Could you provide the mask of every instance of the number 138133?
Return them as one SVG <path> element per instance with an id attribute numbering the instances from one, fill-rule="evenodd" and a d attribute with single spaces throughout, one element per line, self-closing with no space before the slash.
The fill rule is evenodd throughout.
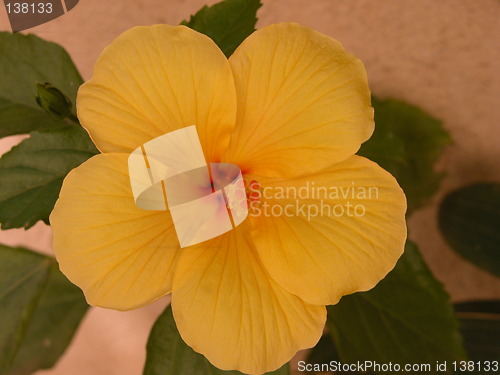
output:
<path id="1" fill-rule="evenodd" d="M 49 2 L 43 3 L 42 1 L 41 3 L 35 2 L 31 3 L 25 2 L 17 2 L 13 3 L 6 3 L 7 12 L 10 14 L 51 14 L 53 10 L 53 4 Z"/>

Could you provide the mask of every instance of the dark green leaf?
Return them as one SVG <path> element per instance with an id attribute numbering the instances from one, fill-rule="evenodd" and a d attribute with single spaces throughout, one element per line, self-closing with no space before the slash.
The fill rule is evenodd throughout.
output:
<path id="1" fill-rule="evenodd" d="M 47 369 L 53 367 L 69 345 L 78 327 L 88 308 L 86 301 L 80 289 L 71 283 L 67 279 L 59 270 L 57 263 L 53 263 L 50 272 L 47 284 L 42 294 L 14 362 L 8 374 L 13 375 L 28 375 L 40 369 Z"/>
<path id="2" fill-rule="evenodd" d="M 60 90 L 48 83 L 40 83 L 36 82 L 37 90 L 37 94 L 36 101 L 39 106 L 47 113 L 55 118 L 60 119 L 70 118 L 72 116 L 72 109 L 73 105 L 70 99 L 60 91 Z"/>
<path id="3" fill-rule="evenodd" d="M 223 371 L 216 368 L 203 356 L 193 351 L 189 346 L 184 343 L 177 330 L 170 305 L 168 306 L 156 322 L 151 332 L 147 346 L 147 359 L 143 375 L 242 375 L 237 371 Z M 289 365 L 284 365 L 283 367 L 269 374 L 278 375 L 289 375 Z"/>
<path id="4" fill-rule="evenodd" d="M 318 343 L 311 351 L 307 359 L 307 363 L 314 369 L 316 365 L 319 370 L 324 369 L 329 371 L 335 369 L 331 367 L 325 368 L 336 361 L 337 365 L 343 364 L 338 354 L 337 349 L 330 334 L 327 332 L 323 334 L 323 335 Z M 344 371 L 336 371 L 335 374 L 352 374 L 350 375 L 359 374 L 370 375 L 374 372 L 370 372 Z M 313 371 L 312 374 L 322 373 L 325 371 Z"/>
<path id="5" fill-rule="evenodd" d="M 466 348 L 471 360 L 476 361 L 490 361 L 500 359 L 500 300 L 494 301 L 479 301 L 456 304 L 455 309 L 461 324 L 461 330 L 464 337 Z"/>
<path id="6" fill-rule="evenodd" d="M 255 27 L 257 20 L 256 14 L 258 9 L 262 6 L 260 0 L 225 0 L 210 7 L 205 6 L 194 15 L 187 21 L 180 23 L 189 27 L 212 38 L 228 58 L 242 42 L 251 34 L 255 31 Z"/>
<path id="7" fill-rule="evenodd" d="M 30 138 L 23 141 L 0 159 L 0 221 L 3 229 L 24 227 L 29 228 L 41 219 L 48 224 L 48 219 L 59 193 L 64 177 L 73 169 L 98 152 L 85 131 L 79 127 L 69 127 L 65 128 L 32 133 Z"/>
<path id="8" fill-rule="evenodd" d="M 375 119 L 376 127 L 373 136 L 361 146 L 359 154 L 374 161 L 394 175 L 405 192 L 408 200 L 408 213 L 421 206 L 434 194 L 438 187 L 442 176 L 434 171 L 434 165 L 442 153 L 444 146 L 448 145 L 451 141 L 449 134 L 444 130 L 440 121 L 428 115 L 416 107 L 394 100 L 380 100 L 372 97 L 372 104 L 375 110 Z"/>
<path id="9" fill-rule="evenodd" d="M 455 315 L 448 296 L 443 287 L 433 276 L 425 264 L 415 245 L 408 241 L 404 254 L 393 271 L 371 291 L 343 297 L 339 304 L 328 308 L 328 327 L 333 338 L 342 362 L 347 363 L 369 360 L 381 363 L 398 363 L 402 365 L 410 363 L 433 363 L 445 360 L 450 361 L 464 359 L 465 354 Z"/>
<path id="10" fill-rule="evenodd" d="M 329 334 L 324 334 L 321 338 L 318 343 L 310 352 L 307 359 L 307 363 L 316 364 L 320 364 L 329 363 L 332 361 L 340 361 L 334 342 Z"/>
<path id="11" fill-rule="evenodd" d="M 47 82 L 56 87 L 74 103 L 78 87 L 84 82 L 69 56 L 63 48 L 55 44 L 43 40 L 33 35 L 12 34 L 5 32 L 0 32 L 0 138 L 10 135 L 28 133 L 32 131 L 67 126 L 72 123 L 67 120 L 55 119 L 46 113 L 37 105 L 36 100 L 37 93 L 36 82 Z"/>
<path id="12" fill-rule="evenodd" d="M 52 367 L 68 346 L 80 322 L 88 307 L 81 291 L 67 280 L 60 272 L 54 259 L 23 248 L 11 248 L 0 244 L 0 375 L 26 375 L 38 370 Z"/>
<path id="13" fill-rule="evenodd" d="M 51 258 L 31 252 L 25 249 L 8 247 L 0 245 L 0 374 L 6 374 L 14 358 L 26 332 L 50 273 L 50 268 L 53 262 Z"/>
<path id="14" fill-rule="evenodd" d="M 496 276 L 500 276 L 500 184 L 490 183 L 482 183 L 466 187 L 452 193 L 445 197 L 440 207 L 439 214 L 439 226 L 446 240 L 456 252 L 471 262 Z"/>

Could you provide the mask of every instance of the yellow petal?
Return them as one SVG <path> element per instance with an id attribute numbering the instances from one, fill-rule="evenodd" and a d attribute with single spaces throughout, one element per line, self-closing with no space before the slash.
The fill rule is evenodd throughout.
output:
<path id="1" fill-rule="evenodd" d="M 148 27 L 136 27 L 124 33 L 105 49 L 95 66 L 93 78 L 80 88 L 77 99 L 78 115 L 83 125 L 89 132 L 99 149 L 104 152 L 130 152 L 153 138 L 183 127 L 196 125 L 208 161 L 216 161 L 226 146 L 235 121 L 236 103 L 234 84 L 231 70 L 227 59 L 211 39 L 184 26 L 157 25 Z"/>
<path id="2" fill-rule="evenodd" d="M 271 279 L 261 265 L 251 241 L 246 225 L 242 224 L 232 231 L 224 235 L 200 245 L 183 249 L 176 270 L 172 295 L 172 304 L 175 321 L 183 340 L 196 351 L 206 356 L 209 361 L 217 367 L 226 370 L 237 370 L 250 374 L 259 374 L 277 369 L 292 357 L 298 350 L 314 346 L 321 336 L 326 317 L 325 307 L 310 305 L 284 290 Z"/>
<path id="3" fill-rule="evenodd" d="M 240 165 L 245 172 L 274 177 L 289 177 L 317 171 L 353 155 L 374 131 L 373 110 L 370 104 L 370 93 L 364 68 L 362 62 L 345 51 L 340 43 L 329 37 L 297 24 L 286 23 L 268 26 L 257 31 L 244 41 L 231 57 L 230 62 L 236 85 L 238 104 L 237 124 L 225 157 L 227 161 Z"/>
<path id="4" fill-rule="evenodd" d="M 261 185 L 261 205 L 253 204 L 254 210 L 250 212 L 254 233 L 254 240 L 261 260 L 270 274 L 282 287 L 312 304 L 335 304 L 343 295 L 371 289 L 394 267 L 403 250 L 406 237 L 406 225 L 405 221 L 406 201 L 404 194 L 394 178 L 376 164 L 362 157 L 354 156 L 315 175 L 284 181 L 254 177 Z"/>
<path id="5" fill-rule="evenodd" d="M 128 154 L 101 154 L 92 158 L 74 170 L 66 177 L 58 200 L 50 218 L 54 236 L 53 246 L 61 270 L 69 279 L 83 290 L 90 305 L 121 310 L 129 310 L 149 303 L 171 291 L 173 270 L 178 255 L 179 245 L 169 213 L 165 211 L 148 211 L 138 208 L 133 200 L 128 173 Z"/>

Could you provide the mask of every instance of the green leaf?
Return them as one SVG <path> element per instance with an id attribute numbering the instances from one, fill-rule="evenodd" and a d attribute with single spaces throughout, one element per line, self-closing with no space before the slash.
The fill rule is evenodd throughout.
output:
<path id="1" fill-rule="evenodd" d="M 2 327 L 0 331 L 0 375 L 28 375 L 38 370 L 52 367 L 63 353 L 69 344 L 76 330 L 88 307 L 81 291 L 67 280 L 60 272 L 57 264 L 53 258 L 39 254 L 23 248 L 12 248 L 0 245 L 0 320 Z"/>
<path id="2" fill-rule="evenodd" d="M 11 135 L 28 133 L 34 130 L 40 130 L 67 126 L 73 123 L 68 120 L 55 119 L 43 111 L 37 104 L 36 99 L 37 93 L 36 82 L 47 82 L 56 87 L 75 104 L 77 90 L 83 81 L 71 59 L 64 49 L 56 44 L 45 41 L 33 35 L 12 34 L 5 32 L 0 32 L 0 138 Z"/>
<path id="3" fill-rule="evenodd" d="M 338 365 L 343 363 L 338 354 L 337 349 L 330 334 L 325 332 L 318 343 L 309 353 L 306 363 L 308 367 L 313 369 L 312 374 L 321 374 L 326 371 L 320 371 L 323 370 L 329 371 L 334 369 L 334 367 L 330 367 L 330 364 L 335 363 Z M 337 374 L 342 374 L 347 373 L 352 375 L 356 374 L 371 375 L 375 373 L 371 372 L 365 372 L 351 371 L 347 372 L 343 371 L 332 372 Z M 305 373 L 309 375 L 309 372 Z"/>
<path id="4" fill-rule="evenodd" d="M 340 361 L 338 353 L 332 338 L 328 333 L 327 333 L 322 336 L 317 344 L 309 353 L 307 359 L 307 363 L 316 364 L 322 364 L 329 363 L 332 361 Z"/>
<path id="5" fill-rule="evenodd" d="M 496 276 L 500 276 L 500 184 L 490 183 L 480 183 L 460 189 L 446 196 L 439 209 L 439 225 L 442 233 L 449 244 L 458 254 L 478 266 Z"/>
<path id="6" fill-rule="evenodd" d="M 189 21 L 182 21 L 182 24 L 208 36 L 215 42 L 228 58 L 235 50 L 248 36 L 254 32 L 257 19 L 256 15 L 258 10 L 262 5 L 261 0 L 225 0 L 210 7 L 205 6 L 198 11 L 195 15 L 192 15 Z"/>
<path id="7" fill-rule="evenodd" d="M 57 263 L 53 263 L 51 267 L 48 280 L 31 320 L 24 339 L 8 374 L 13 375 L 27 375 L 41 369 L 48 369 L 53 367 L 69 345 L 81 321 L 89 307 L 80 289 L 71 283 L 67 279 L 59 270 Z"/>
<path id="8" fill-rule="evenodd" d="M 44 287 L 48 279 L 51 265 L 53 261 L 49 258 L 20 248 L 14 249 L 0 245 L 0 322 L 1 326 L 0 333 L 0 374 L 6 374 L 26 333 L 29 322 L 35 310 Z"/>
<path id="9" fill-rule="evenodd" d="M 68 128 L 56 129 L 32 133 L 30 138 L 23 141 L 0 159 L 0 221 L 2 229 L 30 227 L 40 220 L 48 223 L 49 216 L 58 197 L 64 177 L 73 169 L 98 152 L 85 131 L 79 127 L 66 127 Z"/>
<path id="10" fill-rule="evenodd" d="M 366 360 L 381 363 L 398 363 L 402 366 L 409 363 L 434 363 L 439 360 L 460 360 L 466 357 L 456 318 L 448 296 L 443 287 L 433 276 L 425 264 L 415 245 L 408 241 L 404 254 L 393 271 L 372 290 L 343 297 L 338 305 L 328 307 L 328 328 L 333 338 L 342 362 L 347 363 Z"/>
<path id="11" fill-rule="evenodd" d="M 454 306 L 461 324 L 461 329 L 465 342 L 465 346 L 472 361 L 487 361 L 498 360 L 500 357 L 500 300 L 488 300 L 486 301 L 477 301 L 461 303 Z"/>
<path id="12" fill-rule="evenodd" d="M 394 175 L 405 192 L 408 200 L 408 209 L 409 213 L 425 204 L 438 188 L 442 175 L 435 172 L 434 165 L 439 158 L 445 146 L 451 142 L 450 136 L 443 128 L 441 122 L 415 107 L 400 101 L 392 100 L 379 100 L 373 96 L 372 103 L 375 110 L 375 131 L 372 137 L 363 144 L 358 154 L 376 162 L 382 167 Z"/>
<path id="13" fill-rule="evenodd" d="M 185 344 L 177 330 L 173 316 L 171 306 L 168 306 L 158 319 L 152 329 L 147 346 L 147 358 L 143 375 L 243 375 L 237 371 L 223 371 L 216 368 L 202 355 L 193 351 L 189 346 Z M 281 368 L 269 374 L 276 375 L 289 375 L 289 369 L 287 364 Z"/>

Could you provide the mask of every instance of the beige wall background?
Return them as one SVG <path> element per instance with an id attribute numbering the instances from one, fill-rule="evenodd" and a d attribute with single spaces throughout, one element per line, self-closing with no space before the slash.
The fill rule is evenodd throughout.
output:
<path id="1" fill-rule="evenodd" d="M 295 21 L 314 28 L 341 41 L 347 49 L 365 62 L 373 92 L 383 98 L 398 98 L 419 106 L 429 113 L 441 119 L 454 138 L 454 144 L 447 149 L 439 167 L 446 170 L 447 176 L 438 194 L 428 206 L 415 214 L 410 221 L 410 235 L 419 245 L 435 275 L 443 282 L 455 302 L 470 299 L 500 297 L 500 281 L 462 260 L 447 247 L 438 233 L 436 221 L 437 204 L 448 191 L 476 181 L 490 180 L 500 182 L 500 43 L 500 0 L 263 0 L 264 6 L 260 11 L 259 27 L 281 21 Z M 133 26 L 160 23 L 177 24 L 205 4 L 204 0 L 81 0 L 79 5 L 65 16 L 28 31 L 65 46 L 86 79 L 91 76 L 93 65 L 102 49 L 121 33 Z M 55 369 L 38 373 L 46 375 L 110 375 L 141 374 L 145 354 L 145 345 L 150 327 L 168 301 L 164 299 L 144 308 L 126 313 L 93 308 L 85 319 L 72 345 Z M 51 236 L 49 227 L 39 224 L 29 231 L 13 230 L 0 233 L 0 243 L 28 246 L 47 253 L 51 253 Z M 0 140 L 0 153 L 7 151 L 20 137 Z M 0 30 L 8 30 L 5 10 L 0 8 Z"/>

